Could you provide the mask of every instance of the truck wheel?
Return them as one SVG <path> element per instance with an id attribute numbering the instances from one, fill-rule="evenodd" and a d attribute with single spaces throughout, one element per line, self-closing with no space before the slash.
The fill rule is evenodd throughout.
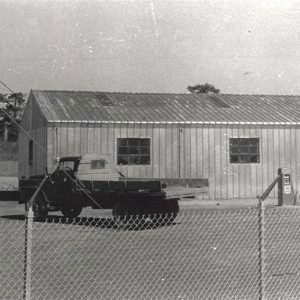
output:
<path id="1" fill-rule="evenodd" d="M 78 208 L 67 208 L 61 209 L 61 211 L 64 216 L 64 217 L 69 218 L 75 218 L 79 216 L 82 211 L 82 208 L 80 207 L 76 207 Z"/>
<path id="2" fill-rule="evenodd" d="M 137 216 L 133 214 L 133 212 L 131 206 L 126 202 L 121 201 L 117 203 L 113 209 L 113 212 L 114 220 L 117 224 L 122 225 L 127 225 L 131 224 L 135 222 Z"/>
<path id="3" fill-rule="evenodd" d="M 48 215 L 48 212 L 47 203 L 44 197 L 40 192 L 38 195 L 37 195 L 32 207 L 34 214 L 34 221 L 41 221 L 41 222 L 45 221 Z M 28 202 L 26 202 L 25 204 L 25 208 L 27 211 L 28 207 Z"/>

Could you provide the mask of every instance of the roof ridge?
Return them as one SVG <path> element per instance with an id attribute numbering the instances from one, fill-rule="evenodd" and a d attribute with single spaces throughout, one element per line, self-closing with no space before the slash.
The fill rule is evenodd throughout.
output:
<path id="1" fill-rule="evenodd" d="M 139 95 L 190 95 L 199 96 L 203 95 L 210 96 L 247 96 L 262 97 L 266 96 L 266 97 L 270 96 L 271 97 L 300 97 L 300 95 L 294 94 L 254 94 L 244 93 L 246 94 L 240 93 L 222 93 L 218 94 L 194 93 L 196 94 L 190 93 L 182 93 L 160 92 L 125 92 L 123 91 L 117 92 L 93 90 L 69 90 L 65 89 L 61 90 L 53 89 L 32 89 L 32 91 L 41 92 L 62 92 L 83 93 L 95 93 L 114 94 L 118 94 Z"/>
<path id="2" fill-rule="evenodd" d="M 115 92 L 72 91 L 62 90 L 31 90 L 31 94 L 40 106 L 42 112 L 47 120 L 53 120 L 53 114 L 57 115 L 54 119 L 61 120 L 78 121 L 83 120 L 110 122 L 157 122 L 188 122 L 241 122 L 256 122 L 260 123 L 269 122 L 281 122 L 285 123 L 289 120 L 300 124 L 300 96 L 268 95 L 215 94 L 217 95 L 197 94 L 137 93 Z M 112 104 L 107 103 L 105 98 L 109 98 L 113 99 Z M 95 97 L 100 101 L 92 101 Z M 99 97 L 100 92 L 104 97 Z M 228 106 L 224 108 L 224 104 Z"/>
<path id="3" fill-rule="evenodd" d="M 89 90 L 58 90 L 52 89 L 54 90 L 40 89 L 32 89 L 32 91 L 43 92 L 67 92 L 86 93 L 97 93 L 116 94 L 130 94 L 137 95 L 141 94 L 146 95 L 152 95 L 156 94 L 161 95 L 192 95 L 194 94 L 188 93 L 174 93 L 156 92 L 122 92 L 124 91 L 118 92 L 103 91 Z"/>

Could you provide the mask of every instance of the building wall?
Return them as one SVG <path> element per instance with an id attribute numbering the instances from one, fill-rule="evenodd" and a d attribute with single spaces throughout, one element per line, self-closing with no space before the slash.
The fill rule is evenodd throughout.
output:
<path id="1" fill-rule="evenodd" d="M 19 143 L 18 152 L 18 175 L 19 179 L 25 178 L 29 178 L 31 176 L 45 173 L 45 169 L 47 165 L 47 124 L 45 119 L 40 112 L 38 107 L 32 97 L 28 101 L 23 117 L 21 124 L 20 124 L 22 128 L 19 132 L 18 145 Z M 29 166 L 29 142 L 31 138 L 34 142 L 33 143 L 33 162 L 32 166 Z"/>
<path id="2" fill-rule="evenodd" d="M 269 126 L 260 127 L 256 126 L 227 126 L 157 125 L 119 125 L 81 124 L 67 124 L 48 125 L 48 154 L 52 158 L 69 155 L 79 155 L 85 153 L 112 153 L 115 164 L 117 157 L 117 138 L 122 137 L 151 138 L 151 166 L 116 166 L 127 177 L 152 178 L 191 178 L 208 179 L 209 185 L 209 195 L 203 196 L 215 199 L 242 198 L 253 198 L 261 194 L 275 178 L 279 167 L 290 167 L 292 171 L 292 179 L 296 190 L 300 189 L 300 128 Z M 229 164 L 229 138 L 238 138 L 257 137 L 260 141 L 260 164 Z M 48 165 L 50 171 L 54 165 L 53 160 L 48 157 Z M 271 197 L 276 197 L 277 190 L 273 190 Z"/>
<path id="3" fill-rule="evenodd" d="M 139 166 L 118 166 L 118 168 L 125 176 L 132 177 L 146 178 L 159 177 L 163 178 L 167 177 L 172 178 L 179 178 L 178 128 L 170 126 L 161 127 L 134 125 L 119 126 L 113 125 L 108 126 L 99 124 L 74 124 L 71 123 L 67 125 L 57 124 L 48 128 L 48 150 L 49 156 L 56 157 L 71 155 L 80 155 L 84 153 L 108 153 L 113 155 L 114 162 L 116 165 L 117 157 L 117 138 L 133 137 L 140 138 L 150 138 L 151 144 L 151 164 Z M 53 169 L 53 161 L 48 159 L 49 169 Z"/>

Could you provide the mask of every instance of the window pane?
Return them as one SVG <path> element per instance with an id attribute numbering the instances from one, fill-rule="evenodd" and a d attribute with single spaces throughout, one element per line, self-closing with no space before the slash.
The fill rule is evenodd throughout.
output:
<path id="1" fill-rule="evenodd" d="M 118 156 L 118 165 L 128 165 L 128 157 L 126 156 Z"/>
<path id="2" fill-rule="evenodd" d="M 132 156 L 130 157 L 129 158 L 129 165 L 135 165 L 139 164 L 139 158 L 136 156 Z"/>
<path id="3" fill-rule="evenodd" d="M 118 147 L 119 147 L 126 146 L 124 147 L 128 146 L 128 139 L 120 138 L 118 140 Z"/>
<path id="4" fill-rule="evenodd" d="M 145 164 L 149 165 L 150 163 L 150 156 L 141 156 L 140 159 L 140 164 Z"/>
<path id="5" fill-rule="evenodd" d="M 141 139 L 131 138 L 129 139 L 128 140 L 128 146 L 139 146 L 139 140 Z"/>
<path id="6" fill-rule="evenodd" d="M 91 169 L 105 169 L 105 160 L 103 159 L 99 159 L 101 160 L 91 160 Z"/>
<path id="7" fill-rule="evenodd" d="M 233 153 L 239 153 L 239 146 L 231 146 L 230 148 L 230 152 Z"/>
<path id="8" fill-rule="evenodd" d="M 128 150 L 128 154 L 132 155 L 133 154 L 138 155 L 139 153 L 139 148 L 137 147 L 129 147 Z"/>
<path id="9" fill-rule="evenodd" d="M 140 146 L 145 146 L 149 147 L 150 145 L 150 139 L 146 138 L 148 139 L 140 139 Z"/>
<path id="10" fill-rule="evenodd" d="M 259 163 L 259 156 L 257 155 L 252 155 L 254 156 L 250 156 L 250 162 L 255 163 Z"/>
<path id="11" fill-rule="evenodd" d="M 241 155 L 240 157 L 240 161 L 238 162 L 243 163 L 249 163 L 250 161 L 249 156 L 247 155 Z"/>
<path id="12" fill-rule="evenodd" d="M 128 147 L 119 147 L 118 152 L 120 155 L 128 154 Z"/>
<path id="13" fill-rule="evenodd" d="M 249 146 L 249 153 L 258 153 L 259 152 L 258 145 L 253 145 L 255 146 Z"/>
<path id="14" fill-rule="evenodd" d="M 140 153 L 143 154 L 150 154 L 150 147 L 140 147 Z"/>
<path id="15" fill-rule="evenodd" d="M 230 158 L 230 162 L 233 163 L 238 163 L 238 155 L 231 155 Z"/>

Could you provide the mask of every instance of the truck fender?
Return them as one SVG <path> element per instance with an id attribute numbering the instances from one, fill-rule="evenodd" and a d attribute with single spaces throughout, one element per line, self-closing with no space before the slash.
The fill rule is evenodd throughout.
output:
<path id="1" fill-rule="evenodd" d="M 41 194 L 42 194 L 44 198 L 48 205 L 50 203 L 46 193 L 44 190 L 41 190 Z"/>
<path id="2" fill-rule="evenodd" d="M 34 191 L 33 191 L 29 193 L 26 193 L 28 194 L 24 197 L 24 201 L 23 199 L 22 203 L 26 203 L 29 202 L 29 201 L 33 195 L 34 193 Z M 48 204 L 49 204 L 49 200 L 46 194 L 42 189 L 40 192 L 44 198 L 47 203 Z"/>

